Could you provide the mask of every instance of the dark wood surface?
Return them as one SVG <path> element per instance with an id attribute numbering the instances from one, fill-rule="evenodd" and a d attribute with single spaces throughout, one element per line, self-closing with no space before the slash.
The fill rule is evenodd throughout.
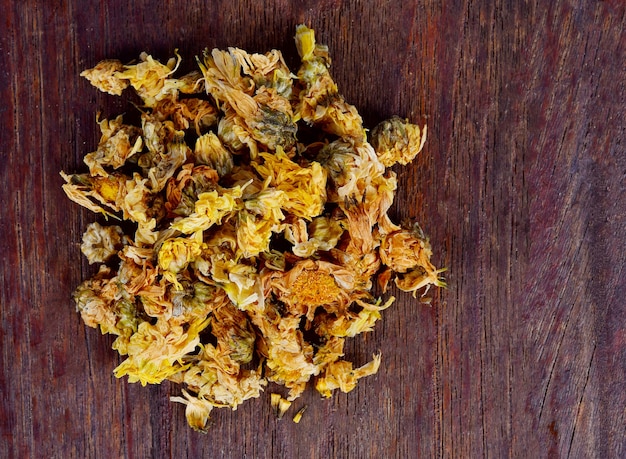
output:
<path id="1" fill-rule="evenodd" d="M 0 181 L 1 324 L 0 381 L 0 458 L 42 457 L 235 457 L 343 458 L 418 457 L 626 457 L 626 243 L 626 67 L 625 9 L 623 1 L 338 1 L 100 1 L 54 0 L 0 1 Z M 447 267 L 448 290 L 437 292 L 430 308 L 394 289 L 397 300 L 373 332 L 349 341 L 346 357 L 363 364 L 378 349 L 384 358 L 378 374 L 361 381 L 355 390 L 323 401 L 311 387 L 298 402 L 309 406 L 300 424 L 273 418 L 267 392 L 234 411 L 214 410 L 212 429 L 204 436 L 187 427 L 182 406 L 167 401 L 180 390 L 173 385 L 143 387 L 115 379 L 111 371 L 119 362 L 109 337 L 84 326 L 70 297 L 75 286 L 94 272 L 79 252 L 80 235 L 95 216 L 64 198 L 59 171 L 85 171 L 81 158 L 97 144 L 96 110 L 110 116 L 130 109 L 122 99 L 99 93 L 77 74 L 105 57 L 129 61 L 145 50 L 163 60 L 177 48 L 189 67 L 204 48 L 236 46 L 252 51 L 283 50 L 292 66 L 298 61 L 293 39 L 295 25 L 303 22 L 314 28 L 320 41 L 329 45 L 333 63 L 332 72 L 347 100 L 359 108 L 368 127 L 394 114 L 429 125 L 427 147 L 411 166 L 397 169 L 400 186 L 392 214 L 396 220 L 416 217 L 432 240 L 435 264 Z"/>

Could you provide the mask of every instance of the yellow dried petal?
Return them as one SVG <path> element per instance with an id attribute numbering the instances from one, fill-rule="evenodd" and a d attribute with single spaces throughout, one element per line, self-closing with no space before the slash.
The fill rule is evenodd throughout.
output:
<path id="1" fill-rule="evenodd" d="M 297 412 L 293 417 L 293 422 L 297 424 L 301 421 L 303 415 L 307 408 L 307 406 L 305 405 L 299 410 Z"/>
<path id="2" fill-rule="evenodd" d="M 289 408 L 291 406 L 292 402 L 288 400 L 283 398 L 280 394 L 273 393 L 270 395 L 271 399 L 271 405 L 277 418 L 281 419 Z"/>

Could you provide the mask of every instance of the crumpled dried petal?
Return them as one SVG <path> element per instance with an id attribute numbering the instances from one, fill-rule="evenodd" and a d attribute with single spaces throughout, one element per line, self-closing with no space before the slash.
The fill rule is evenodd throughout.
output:
<path id="1" fill-rule="evenodd" d="M 324 397 L 330 397 L 333 390 L 339 389 L 345 393 L 349 392 L 355 388 L 357 382 L 360 378 L 374 374 L 377 372 L 380 365 L 381 358 L 380 354 L 376 354 L 370 362 L 354 370 L 352 362 L 341 360 L 331 363 L 326 366 L 322 375 L 316 379 L 315 385 L 316 389 Z"/>
<path id="2" fill-rule="evenodd" d="M 182 392 L 184 397 L 170 397 L 170 401 L 186 404 L 185 413 L 188 424 L 195 430 L 206 433 L 208 428 L 209 415 L 215 405 L 207 400 L 193 396 L 183 389 Z"/>

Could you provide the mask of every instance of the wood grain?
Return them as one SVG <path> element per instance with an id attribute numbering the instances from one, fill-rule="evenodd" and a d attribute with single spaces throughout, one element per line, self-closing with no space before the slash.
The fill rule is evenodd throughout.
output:
<path id="1" fill-rule="evenodd" d="M 1 218 L 0 457 L 309 457 L 313 458 L 418 457 L 624 457 L 626 453 L 626 278 L 624 256 L 626 237 L 626 67 L 626 10 L 622 1 L 376 1 L 171 1 L 105 2 L 1 0 L 0 77 Z M 96 110 L 109 117 L 133 108 L 122 100 L 99 93 L 77 74 L 104 58 L 134 59 L 144 50 L 162 59 L 171 56 L 176 47 L 189 67 L 204 48 L 236 46 L 252 51 L 283 49 L 291 66 L 297 62 L 293 39 L 295 24 L 306 22 L 330 48 L 335 78 L 345 98 L 359 108 L 369 128 L 394 113 L 429 126 L 427 147 L 413 165 L 398 169 L 399 187 L 393 218 L 416 218 L 431 237 L 436 264 L 447 266 L 448 289 L 436 293 L 431 308 L 395 290 L 396 302 L 373 332 L 348 343 L 347 357 L 363 364 L 377 349 L 384 353 L 380 373 L 361 382 L 353 392 L 322 401 L 311 389 L 296 404 L 309 406 L 300 424 L 272 417 L 267 393 L 234 411 L 215 410 L 213 429 L 205 436 L 188 429 L 182 407 L 167 400 L 180 389 L 170 384 L 146 388 L 113 378 L 112 370 L 118 363 L 110 338 L 84 326 L 70 297 L 75 286 L 93 272 L 79 253 L 80 234 L 95 217 L 65 199 L 58 172 L 84 169 L 81 158 L 97 144 Z"/>

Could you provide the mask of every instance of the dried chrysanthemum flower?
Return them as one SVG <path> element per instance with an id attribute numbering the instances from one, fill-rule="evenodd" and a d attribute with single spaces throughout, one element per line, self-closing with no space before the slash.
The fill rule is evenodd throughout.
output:
<path id="1" fill-rule="evenodd" d="M 215 133 L 209 132 L 199 137 L 196 142 L 194 151 L 195 163 L 211 166 L 215 170 L 220 177 L 226 176 L 232 171 L 234 164 L 232 153 L 227 150 Z"/>
<path id="2" fill-rule="evenodd" d="M 87 79 L 92 85 L 104 92 L 117 96 L 121 95 L 123 90 L 129 86 L 129 82 L 116 76 L 118 73 L 124 70 L 123 64 L 118 60 L 111 59 L 109 60 L 104 60 L 97 64 L 94 68 L 83 71 L 80 75 Z"/>
<path id="3" fill-rule="evenodd" d="M 401 290 L 414 293 L 427 286 L 434 285 L 444 288 L 445 282 L 438 276 L 444 269 L 436 269 L 430 261 L 432 250 L 429 242 L 425 237 L 418 225 L 411 230 L 399 230 L 386 235 L 382 239 L 379 251 L 382 263 L 399 275 L 395 280 L 396 284 Z"/>
<path id="4" fill-rule="evenodd" d="M 122 240 L 123 230 L 117 225 L 108 226 L 104 227 L 97 222 L 92 222 L 83 235 L 83 240 L 81 246 L 81 251 L 87 258 L 90 264 L 95 263 L 102 263 L 108 260 L 120 250 L 123 244 Z"/>
<path id="5" fill-rule="evenodd" d="M 69 199 L 86 208 L 96 213 L 101 213 L 107 216 L 115 216 L 114 212 L 118 212 L 122 209 L 121 204 L 124 200 L 125 186 L 128 177 L 118 173 L 112 173 L 106 176 L 92 176 L 88 174 L 78 174 L 68 175 L 61 171 L 61 176 L 66 182 L 62 187 Z"/>
<path id="6" fill-rule="evenodd" d="M 141 53 L 140 58 L 140 63 L 125 65 L 123 71 L 116 73 L 116 77 L 123 80 L 127 80 L 141 98 L 147 107 L 152 107 L 159 101 L 168 97 L 175 97 L 179 89 L 186 87 L 187 82 L 173 78 L 169 78 L 175 71 L 180 63 L 180 57 L 168 59 L 167 64 L 163 64 L 154 59 L 146 53 Z"/>
<path id="7" fill-rule="evenodd" d="M 249 55 L 241 50 L 232 48 L 227 51 L 214 50 L 210 53 L 205 50 L 203 62 L 198 61 L 203 74 L 206 90 L 217 102 L 227 115 L 224 119 L 229 123 L 222 125 L 222 136 L 227 138 L 234 136 L 235 140 L 250 147 L 250 154 L 253 160 L 261 147 L 274 151 L 278 146 L 288 150 L 295 144 L 297 127 L 290 100 L 291 90 L 287 90 L 280 84 L 278 88 L 271 85 L 266 85 L 268 77 L 284 80 L 285 76 L 282 66 L 282 58 L 277 51 L 277 58 L 265 62 L 256 55 Z M 255 62 L 262 65 L 261 69 L 256 68 Z M 257 86 L 257 82 L 262 84 Z"/>
<path id="8" fill-rule="evenodd" d="M 299 25 L 296 30 L 296 45 L 302 61 L 302 65 L 297 75 L 299 81 L 304 85 L 299 91 L 299 102 L 297 112 L 301 119 L 310 124 L 318 126 L 326 132 L 361 142 L 365 140 L 365 131 L 362 125 L 362 119 L 355 107 L 347 103 L 339 93 L 337 86 L 329 73 L 330 59 L 327 46 L 316 43 L 314 31 L 303 25 Z"/>
<path id="9" fill-rule="evenodd" d="M 286 239 L 293 244 L 292 250 L 293 254 L 301 258 L 311 258 L 315 253 L 329 251 L 337 246 L 345 230 L 345 220 L 343 219 L 321 215 L 314 218 L 308 225 L 304 219 L 298 219 L 293 224 L 289 224 L 285 227 L 284 234 Z"/>
<path id="10" fill-rule="evenodd" d="M 312 162 L 306 167 L 302 167 L 291 160 L 282 149 L 278 148 L 274 154 L 262 153 L 263 164 L 252 164 L 257 172 L 263 179 L 268 180 L 270 186 L 285 193 L 287 199 L 283 207 L 288 212 L 298 217 L 310 219 L 321 214 L 326 202 L 326 172 L 318 162 Z"/>
<path id="11" fill-rule="evenodd" d="M 102 135 L 97 150 L 86 155 L 84 160 L 88 167 L 92 176 L 101 176 L 105 177 L 108 175 L 104 168 L 107 166 L 113 169 L 119 169 L 132 156 L 141 150 L 143 142 L 141 135 L 141 130 L 137 127 L 123 124 L 121 115 L 113 120 L 109 120 L 105 119 L 99 122 Z"/>
<path id="12" fill-rule="evenodd" d="M 254 83 L 255 87 L 259 88 L 263 87 L 275 89 L 277 93 L 286 98 L 290 98 L 292 89 L 294 76 L 287 66 L 280 51 L 276 50 L 272 50 L 265 54 L 250 54 L 238 48 L 232 48 L 229 50 L 231 55 L 238 63 L 241 67 L 242 73 L 251 77 Z"/>
<path id="13" fill-rule="evenodd" d="M 384 292 L 393 280 L 399 289 L 415 294 L 444 284 L 431 260 L 432 249 L 418 226 L 408 229 L 394 223 L 388 214 L 398 184 L 390 165 L 409 163 L 424 146 L 426 130 L 395 117 L 377 126 L 368 139 L 359 113 L 341 96 L 331 75 L 328 48 L 315 42 L 314 31 L 302 25 L 296 29 L 296 44 L 302 65 L 292 73 L 278 50 L 256 55 L 237 48 L 207 52 L 198 60 L 199 70 L 176 77 L 180 55 L 163 64 L 143 52 L 138 62 L 126 65 L 110 59 L 81 74 L 100 90 L 119 96 L 127 87 L 141 99 L 139 124 L 125 124 L 120 117 L 98 121 L 102 135 L 96 150 L 85 156 L 88 173 L 62 174 L 66 196 L 88 209 L 122 221 L 119 225 L 90 224 L 83 237 L 82 251 L 90 262 L 101 264 L 98 273 L 78 286 L 73 296 L 84 323 L 116 336 L 112 347 L 125 358 L 113 374 L 146 385 L 168 380 L 183 386 L 182 396 L 170 400 L 184 404 L 187 421 L 194 430 L 207 431 L 211 410 L 217 407 L 237 408 L 244 401 L 259 396 L 269 381 L 286 387 L 288 395 L 271 394 L 272 407 L 280 418 L 311 382 L 324 398 L 338 389 L 348 393 L 361 378 L 378 372 L 381 356 L 356 369 L 344 356 L 345 340 L 370 331 L 395 300 L 374 297 L 375 280 Z M 304 407 L 292 418 L 298 423 Z M 305 123 L 307 135 L 297 135 Z"/>
<path id="14" fill-rule="evenodd" d="M 388 120 L 382 122 L 373 129 L 370 141 L 380 160 L 386 167 L 390 167 L 397 163 L 405 165 L 412 161 L 422 149 L 425 143 L 427 129 L 425 125 L 421 131 L 418 125 L 412 124 L 396 116 Z"/>
<path id="15" fill-rule="evenodd" d="M 184 369 L 185 365 L 181 363 L 184 356 L 193 352 L 200 342 L 199 334 L 209 323 L 211 319 L 196 319 L 185 326 L 174 324 L 164 320 L 159 320 L 153 325 L 148 321 L 140 322 L 136 332 L 131 336 L 127 351 L 128 357 L 115 370 L 116 377 L 128 376 L 130 382 L 139 382 L 143 385 L 159 383 Z"/>
<path id="16" fill-rule="evenodd" d="M 203 165 L 194 166 L 193 164 L 184 164 L 174 179 L 168 180 L 165 194 L 166 200 L 164 204 L 165 208 L 170 216 L 188 216 L 194 211 L 196 202 L 201 193 L 217 190 L 219 177 L 217 172 L 214 168 Z"/>

